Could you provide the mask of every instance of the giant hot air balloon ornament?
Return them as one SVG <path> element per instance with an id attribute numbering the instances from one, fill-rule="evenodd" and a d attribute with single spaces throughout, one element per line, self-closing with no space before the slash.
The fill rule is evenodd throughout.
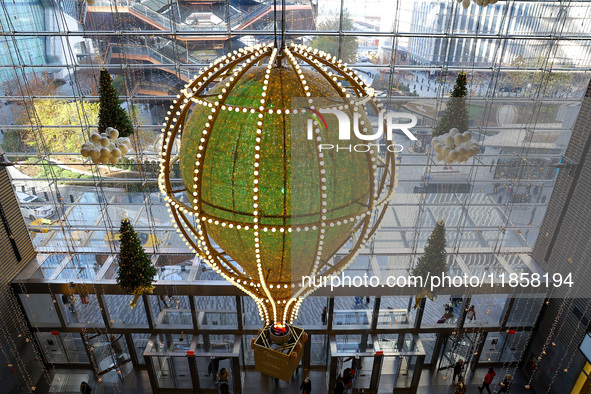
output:
<path id="1" fill-rule="evenodd" d="M 367 110 L 382 115 L 383 111 L 373 98 L 374 93 L 355 72 L 329 54 L 300 45 L 283 45 L 281 50 L 271 45 L 259 45 L 235 51 L 218 59 L 186 85 L 167 114 L 164 131 L 159 184 L 179 232 L 190 246 L 220 275 L 254 299 L 264 326 L 253 343 L 256 369 L 288 381 L 302 354 L 302 344 L 307 337 L 303 330 L 292 325 L 304 298 L 314 290 L 319 278 L 340 274 L 355 258 L 363 245 L 376 231 L 395 188 L 395 153 L 383 146 L 381 153 L 358 134 L 374 134 Z M 349 141 L 339 141 L 340 120 L 326 112 L 331 106 L 349 115 L 356 130 Z M 184 185 L 178 186 L 172 182 L 171 166 L 178 160 Z M 344 142 L 350 145 L 349 150 L 325 149 Z M 302 276 L 316 277 L 316 281 L 302 284 Z M 176 155 L 175 142 L 181 140 L 180 154 Z M 182 201 L 182 191 L 189 196 L 190 204 Z"/>

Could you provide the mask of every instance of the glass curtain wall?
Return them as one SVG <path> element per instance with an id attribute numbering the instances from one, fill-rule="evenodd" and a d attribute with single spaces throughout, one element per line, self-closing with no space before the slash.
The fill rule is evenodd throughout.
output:
<path id="1" fill-rule="evenodd" d="M 474 274 L 484 265 L 505 264 L 526 265 L 520 254 L 529 252 L 535 240 L 580 101 L 590 75 L 591 5 L 587 2 L 552 2 L 502 1 L 484 8 L 473 5 L 465 10 L 457 3 L 445 0 L 384 1 L 320 0 L 311 2 L 287 1 L 284 13 L 286 40 L 328 51 L 352 65 L 377 91 L 391 109 L 403 107 L 421 115 L 415 132 L 423 137 L 414 142 L 398 137 L 405 150 L 399 154 L 399 186 L 381 231 L 369 249 L 377 258 L 377 265 L 362 257 L 350 269 L 408 270 L 438 219 L 446 220 L 449 249 L 455 254 L 453 263 Z M 29 2 L 16 6 L 3 2 L 0 22 L 4 33 L 16 32 L 2 37 L 0 72 L 3 94 L 0 116 L 3 149 L 17 165 L 9 170 L 35 245 L 40 252 L 113 253 L 115 234 L 123 217 L 129 218 L 150 253 L 188 253 L 188 249 L 175 233 L 156 184 L 162 122 L 176 94 L 199 69 L 223 54 L 249 44 L 270 42 L 273 38 L 273 7 L 270 1 L 213 1 L 205 5 L 174 1 L 133 3 L 124 0 L 100 1 L 90 5 L 86 2 Z M 460 71 L 468 73 L 469 124 L 480 145 L 480 153 L 469 161 L 453 166 L 452 171 L 470 186 L 462 192 L 441 190 L 432 186 L 446 177 L 447 170 L 433 160 L 434 155 L 428 143 L 435 117 L 442 109 Z M 80 156 L 79 147 L 97 127 L 98 72 L 107 68 L 136 129 L 129 154 L 115 166 L 94 165 Z"/>

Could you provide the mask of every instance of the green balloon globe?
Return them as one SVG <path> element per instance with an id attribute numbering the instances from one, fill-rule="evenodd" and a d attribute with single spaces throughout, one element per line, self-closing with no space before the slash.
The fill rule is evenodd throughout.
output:
<path id="1" fill-rule="evenodd" d="M 315 287 L 302 285 L 302 277 L 337 274 L 344 269 L 377 226 L 383 214 L 375 215 L 375 211 L 384 208 L 393 189 L 393 158 L 381 157 L 376 149 L 365 152 L 339 151 L 326 147 L 344 144 L 354 146 L 365 143 L 354 135 L 349 141 L 339 141 L 339 123 L 336 116 L 326 115 L 318 117 L 321 106 L 338 108 L 361 124 L 364 133 L 372 134 L 371 122 L 359 101 L 369 97 L 367 88 L 350 70 L 327 55 L 298 46 L 290 46 L 281 52 L 271 47 L 257 47 L 224 58 L 189 84 L 174 109 L 177 118 L 168 120 L 167 126 L 172 132 L 164 142 L 161 187 L 169 199 L 176 220 L 186 239 L 216 271 L 249 294 L 257 303 L 262 318 L 267 322 L 292 322 L 302 301 Z M 191 204 L 183 205 L 170 187 L 168 176 L 171 157 L 167 150 L 179 133 L 182 140 L 178 157 L 183 183 Z M 338 71 L 347 77 L 345 85 L 332 76 Z"/>

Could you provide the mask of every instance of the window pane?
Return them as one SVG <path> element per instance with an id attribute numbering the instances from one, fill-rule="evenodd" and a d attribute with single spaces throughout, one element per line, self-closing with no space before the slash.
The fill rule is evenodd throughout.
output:
<path id="1" fill-rule="evenodd" d="M 238 325 L 236 306 L 236 301 L 235 297 L 229 296 L 195 296 L 195 305 L 197 317 L 197 323 L 199 328 L 206 328 L 235 329 Z M 250 297 L 243 297 L 243 301 L 246 299 L 250 299 Z M 257 317 L 259 312 L 255 312 Z"/>
<path id="2" fill-rule="evenodd" d="M 113 327 L 127 327 L 131 326 L 142 327 L 148 327 L 148 322 L 142 296 L 139 298 L 136 306 L 132 309 L 129 304 L 133 300 L 134 296 L 132 295 L 104 295 L 104 300 L 110 322 Z"/>
<path id="3" fill-rule="evenodd" d="M 49 294 L 21 294 L 19 295 L 24 308 L 25 312 L 31 324 L 36 325 L 41 327 L 46 326 L 61 326 L 57 313 L 56 308 Z"/>

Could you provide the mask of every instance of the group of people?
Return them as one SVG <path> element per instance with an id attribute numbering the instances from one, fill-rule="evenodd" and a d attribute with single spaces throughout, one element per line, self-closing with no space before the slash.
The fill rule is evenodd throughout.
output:
<path id="1" fill-rule="evenodd" d="M 337 380 L 334 393 L 337 394 L 343 394 L 352 387 L 347 387 L 347 385 L 345 381 L 345 377 L 340 376 L 336 378 L 338 379 Z M 357 389 L 352 389 L 355 390 L 351 393 L 356 394 L 362 394 L 366 392 L 362 389 L 361 388 Z"/>
<path id="2" fill-rule="evenodd" d="M 67 309 L 72 313 L 76 313 L 76 310 L 75 305 L 76 299 L 74 295 L 72 295 L 62 294 L 62 302 Z"/>
<path id="3" fill-rule="evenodd" d="M 442 317 L 436 322 L 441 325 L 447 321 L 452 321 L 454 318 L 454 306 L 457 304 L 453 300 L 452 303 L 444 305 L 444 313 Z M 471 321 L 476 320 L 476 315 L 475 306 L 471 305 L 466 313 L 466 320 Z"/>
<path id="4" fill-rule="evenodd" d="M 346 392 L 350 389 L 352 389 L 353 383 L 359 371 L 362 368 L 360 356 L 354 356 L 344 360 L 346 362 L 351 360 L 351 366 L 344 369 L 343 374 L 338 376 L 335 388 L 335 394 L 342 394 Z M 354 389 L 353 394 L 364 393 L 363 389 Z"/>
<path id="5" fill-rule="evenodd" d="M 456 363 L 453 368 L 453 375 L 452 382 L 454 390 L 454 394 L 465 394 L 467 391 L 463 374 L 464 368 L 464 361 L 460 359 Z M 482 385 L 478 386 L 478 390 L 482 393 L 486 389 L 489 394 L 491 394 L 490 386 L 495 378 L 496 373 L 492 367 L 490 367 L 483 380 Z M 507 374 L 503 380 L 499 384 L 500 387 L 498 391 L 494 391 L 495 394 L 508 393 L 510 387 L 513 381 L 513 375 Z M 456 377 L 458 381 L 456 383 Z"/>
<path id="6" fill-rule="evenodd" d="M 351 392 L 351 391 L 346 391 L 351 389 L 353 390 L 351 394 L 361 394 L 365 393 L 364 389 L 358 388 L 353 389 L 352 387 L 351 388 L 352 383 L 349 379 L 345 377 L 339 376 L 337 380 L 334 393 L 337 394 L 343 394 L 346 392 Z"/>
<path id="7" fill-rule="evenodd" d="M 64 306 L 65 307 L 72 313 L 76 313 L 76 309 L 75 305 L 77 300 L 75 295 L 73 294 L 67 295 L 69 294 L 62 294 L 61 299 Z M 88 304 L 87 296 L 83 294 L 79 294 L 79 299 L 81 303 L 85 305 Z"/>

